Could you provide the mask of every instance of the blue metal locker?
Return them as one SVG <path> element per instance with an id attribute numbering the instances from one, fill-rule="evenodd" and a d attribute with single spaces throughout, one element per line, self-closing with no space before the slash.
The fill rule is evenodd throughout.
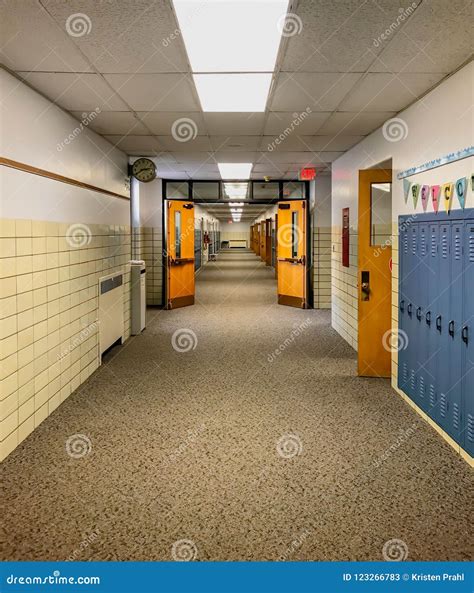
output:
<path id="1" fill-rule="evenodd" d="M 463 293 L 463 325 L 461 329 L 461 337 L 463 352 L 464 367 L 463 378 L 463 399 L 461 444 L 471 456 L 474 456 L 474 220 L 468 220 L 465 226 L 464 240 Z"/>
<path id="2" fill-rule="evenodd" d="M 440 284 L 438 287 L 438 314 L 436 320 L 436 324 L 437 330 L 440 334 L 440 346 L 437 358 L 438 373 L 437 374 L 438 396 L 438 407 L 436 413 L 436 419 L 443 428 L 448 431 L 449 420 L 448 411 L 448 398 L 450 387 L 450 375 L 448 366 L 450 358 L 450 349 L 451 341 L 448 332 L 448 328 L 450 313 L 450 294 L 451 272 L 450 250 L 451 246 L 451 227 L 450 223 L 445 223 L 440 225 L 439 244 L 439 270 Z"/>
<path id="3" fill-rule="evenodd" d="M 406 346 L 398 351 L 398 387 L 402 390 L 407 393 L 409 377 L 409 356 L 408 317 L 407 308 L 409 301 L 409 270 L 410 262 L 409 258 L 410 254 L 410 236 L 406 223 L 402 222 L 399 226 L 399 324 L 400 340 Z M 408 343 L 406 343 L 405 337 L 408 337 Z"/>
<path id="4" fill-rule="evenodd" d="M 417 280 L 417 275 L 419 272 L 419 225 L 412 223 L 409 228 L 409 249 L 408 264 L 409 272 L 406 278 L 408 286 L 407 323 L 408 349 L 407 347 L 408 369 L 408 375 L 407 394 L 418 404 L 416 375 L 417 371 L 418 341 L 418 324 L 416 314 L 419 298 L 419 286 Z"/>
<path id="5" fill-rule="evenodd" d="M 419 224 L 417 258 L 417 268 L 414 275 L 417 287 L 416 292 L 414 331 L 416 335 L 415 342 L 417 346 L 417 355 L 414 362 L 416 377 L 416 400 L 418 404 L 424 411 L 428 411 L 428 395 L 427 391 L 428 379 L 427 373 L 428 353 L 429 336 L 428 331 L 429 326 L 425 323 L 425 316 L 428 306 L 428 295 L 427 291 L 428 279 L 429 225 L 426 223 Z"/>
<path id="6" fill-rule="evenodd" d="M 438 364 L 437 363 L 437 355 L 440 345 L 440 333 L 436 325 L 436 320 L 439 314 L 438 296 L 440 283 L 439 266 L 439 255 L 438 251 L 439 239 L 439 223 L 430 223 L 429 228 L 428 253 L 427 263 L 428 271 L 428 279 L 426 288 L 427 292 L 427 302 L 425 316 L 425 322 L 427 325 L 427 340 L 428 344 L 427 351 L 426 376 L 427 380 L 427 394 L 428 400 L 427 413 L 434 419 L 436 418 L 437 398 L 437 388 L 436 381 Z"/>

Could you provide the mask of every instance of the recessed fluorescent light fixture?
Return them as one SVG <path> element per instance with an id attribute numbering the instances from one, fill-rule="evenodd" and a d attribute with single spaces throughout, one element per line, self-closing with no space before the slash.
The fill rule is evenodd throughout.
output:
<path id="1" fill-rule="evenodd" d="M 284 24 L 288 7 L 288 0 L 173 0 L 175 12 L 193 72 L 270 72 L 274 70 Z"/>
<path id="2" fill-rule="evenodd" d="M 253 163 L 218 163 L 219 171 L 222 179 L 249 179 Z M 227 192 L 227 186 L 229 186 L 229 190 L 233 184 L 224 184 Z"/>
<path id="3" fill-rule="evenodd" d="M 264 112 L 272 78 L 272 73 L 241 73 L 237 74 L 194 74 L 193 76 L 203 111 L 208 112 Z"/>
<path id="4" fill-rule="evenodd" d="M 246 204 L 243 202 L 229 202 L 229 205 L 231 208 L 234 207 L 244 206 Z"/>

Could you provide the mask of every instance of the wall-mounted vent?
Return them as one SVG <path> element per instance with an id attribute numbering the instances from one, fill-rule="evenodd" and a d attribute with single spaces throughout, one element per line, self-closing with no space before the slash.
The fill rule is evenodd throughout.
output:
<path id="1" fill-rule="evenodd" d="M 99 347 L 101 356 L 109 348 L 118 341 L 123 343 L 124 337 L 123 290 L 123 284 L 124 280 L 123 273 L 119 272 L 103 277 L 99 279 Z"/>

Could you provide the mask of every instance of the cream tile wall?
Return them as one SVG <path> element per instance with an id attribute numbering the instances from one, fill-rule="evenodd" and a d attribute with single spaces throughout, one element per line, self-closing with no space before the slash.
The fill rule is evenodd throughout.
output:
<path id="1" fill-rule="evenodd" d="M 357 349 L 358 306 L 357 297 L 358 233 L 354 227 L 350 226 L 349 247 L 349 267 L 343 267 L 342 262 L 342 226 L 333 225 L 332 230 L 332 250 L 331 254 L 332 280 L 332 326 L 353 348 Z"/>
<path id="2" fill-rule="evenodd" d="M 313 226 L 313 264 L 314 276 L 313 280 L 314 308 L 323 309 L 331 309 L 331 226 Z"/>
<path id="3" fill-rule="evenodd" d="M 140 254 L 146 265 L 146 297 L 147 305 L 154 306 L 163 306 L 163 250 L 162 227 L 142 227 L 140 230 Z"/>
<path id="4" fill-rule="evenodd" d="M 125 225 L 66 223 L 17 219 L 2 219 L 0 225 L 0 369 L 1 375 L 0 420 L 1 459 L 5 457 L 99 367 L 98 335 L 98 280 L 101 276 L 121 270 L 125 272 L 124 295 L 124 316 L 125 338 L 130 336 L 130 283 L 129 262 L 131 255 L 130 228 Z"/>

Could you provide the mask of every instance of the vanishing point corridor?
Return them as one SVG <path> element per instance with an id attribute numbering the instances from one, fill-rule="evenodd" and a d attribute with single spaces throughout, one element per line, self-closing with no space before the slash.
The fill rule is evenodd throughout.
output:
<path id="1" fill-rule="evenodd" d="M 248 250 L 226 250 L 197 274 L 195 306 L 169 311 L 149 308 L 147 331 L 111 351 L 102 366 L 29 436 L 2 464 L 2 480 L 9 513 L 2 518 L 9 540 L 4 553 L 8 559 L 137 560 L 170 560 L 172 556 L 195 556 L 197 560 L 381 560 L 384 542 L 396 538 L 407 543 L 411 560 L 465 560 L 472 507 L 468 498 L 470 475 L 468 466 L 390 387 L 388 380 L 356 378 L 356 353 L 330 326 L 329 312 L 277 306 L 274 272 Z M 64 448 L 71 435 L 76 437 L 69 455 Z"/>

